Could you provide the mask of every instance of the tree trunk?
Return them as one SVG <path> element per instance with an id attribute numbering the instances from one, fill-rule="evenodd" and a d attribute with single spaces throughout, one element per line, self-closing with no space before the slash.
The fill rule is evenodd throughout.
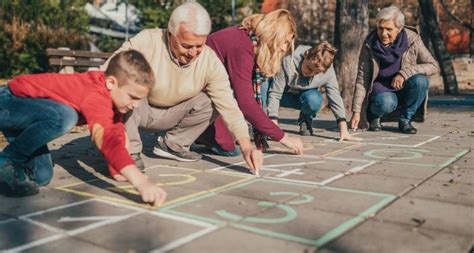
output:
<path id="1" fill-rule="evenodd" d="M 336 7 L 335 29 L 334 42 L 338 52 L 335 58 L 335 69 L 340 87 L 341 95 L 344 101 L 345 107 L 347 112 L 350 112 L 352 107 L 352 99 L 354 94 L 355 82 L 357 73 L 358 59 L 359 53 L 365 38 L 368 34 L 368 23 L 369 19 L 368 6 L 368 0 L 337 0 Z M 361 112 L 361 122 L 366 122 L 365 117 L 365 112 Z M 365 128 L 367 127 L 361 124 L 360 128 Z"/>
<path id="2" fill-rule="evenodd" d="M 437 13 L 434 5 L 432 0 L 419 0 L 420 7 L 423 19 L 425 23 L 422 27 L 426 28 L 429 35 L 434 48 L 436 58 L 440 66 L 442 76 L 444 84 L 444 90 L 445 94 L 457 94 L 459 93 L 457 81 L 451 57 L 447 49 L 444 41 L 442 35 L 437 19 Z"/>
<path id="3" fill-rule="evenodd" d="M 326 40 L 332 43 L 333 39 L 335 3 L 335 0 L 318 1 L 312 0 L 280 0 L 281 8 L 288 9 L 293 16 L 297 25 L 297 31 L 298 35 L 296 39 L 296 44 L 303 45 L 313 46 L 317 43 Z"/>

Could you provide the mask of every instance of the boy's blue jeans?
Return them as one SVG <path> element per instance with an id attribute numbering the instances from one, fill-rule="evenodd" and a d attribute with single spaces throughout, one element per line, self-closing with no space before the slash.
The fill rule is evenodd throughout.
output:
<path id="1" fill-rule="evenodd" d="M 0 86 L 0 130 L 5 136 L 9 144 L 0 153 L 0 157 L 9 159 L 17 166 L 25 166 L 29 167 L 33 170 L 35 181 L 40 185 L 45 185 L 49 183 L 53 174 L 53 165 L 50 152 L 47 146 L 47 143 L 67 133 L 77 124 L 78 118 L 77 112 L 71 107 L 48 99 L 34 98 L 20 98 L 13 95 L 7 86 Z"/>
<path id="2" fill-rule="evenodd" d="M 404 86 L 400 91 L 394 92 L 386 92 L 375 95 L 371 98 L 368 113 L 368 120 L 370 121 L 374 119 L 379 118 L 388 113 L 395 111 L 399 102 L 402 106 L 400 113 L 400 121 L 410 122 L 419 107 L 425 98 L 429 86 L 429 82 L 425 75 L 417 74 L 406 80 Z"/>
<path id="3" fill-rule="evenodd" d="M 321 109 L 323 98 L 319 90 L 320 89 L 309 89 L 298 93 L 294 93 L 284 92 L 280 101 L 280 106 L 283 107 L 296 109 L 300 110 L 304 120 L 312 120 L 315 116 L 317 112 Z"/>

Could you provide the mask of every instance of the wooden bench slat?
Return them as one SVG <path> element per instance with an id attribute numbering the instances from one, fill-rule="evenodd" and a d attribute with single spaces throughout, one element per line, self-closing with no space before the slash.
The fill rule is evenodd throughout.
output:
<path id="1" fill-rule="evenodd" d="M 68 50 L 58 49 L 48 48 L 47 51 L 47 55 L 50 56 L 57 56 L 61 57 L 66 56 L 73 57 L 94 58 L 101 58 L 105 59 L 109 58 L 112 54 L 113 53 L 101 52 L 93 52 L 81 50 Z"/>
<path id="2" fill-rule="evenodd" d="M 105 61 L 105 60 L 98 61 L 94 61 L 87 59 L 79 59 L 71 60 L 55 58 L 50 58 L 49 61 L 49 65 L 52 66 L 71 66 L 90 67 L 99 67 L 106 62 Z"/>

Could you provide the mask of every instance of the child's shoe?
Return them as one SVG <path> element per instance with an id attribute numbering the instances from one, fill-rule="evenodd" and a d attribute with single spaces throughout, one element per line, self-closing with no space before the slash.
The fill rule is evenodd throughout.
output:
<path id="1" fill-rule="evenodd" d="M 35 195 L 39 193 L 39 188 L 35 181 L 31 181 L 26 177 L 20 178 L 20 173 L 16 173 L 15 169 L 11 161 L 4 157 L 0 156 L 0 193 L 8 197 L 23 197 Z"/>

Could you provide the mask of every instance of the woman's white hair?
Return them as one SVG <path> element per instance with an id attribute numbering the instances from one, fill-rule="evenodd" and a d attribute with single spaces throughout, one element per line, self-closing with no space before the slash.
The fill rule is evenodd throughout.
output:
<path id="1" fill-rule="evenodd" d="M 174 9 L 170 17 L 168 24 L 168 29 L 175 37 L 179 31 L 179 27 L 182 23 L 185 27 L 185 30 L 193 33 L 196 35 L 203 35 L 207 36 L 211 30 L 211 22 L 210 17 L 206 9 L 198 3 L 194 1 L 189 1 L 180 5 Z"/>
<path id="2" fill-rule="evenodd" d="M 397 28 L 402 29 L 405 25 L 405 17 L 404 15 L 398 7 L 392 5 L 392 6 L 387 7 L 382 9 L 377 13 L 376 18 L 376 24 L 378 25 L 383 21 L 393 20 Z"/>

